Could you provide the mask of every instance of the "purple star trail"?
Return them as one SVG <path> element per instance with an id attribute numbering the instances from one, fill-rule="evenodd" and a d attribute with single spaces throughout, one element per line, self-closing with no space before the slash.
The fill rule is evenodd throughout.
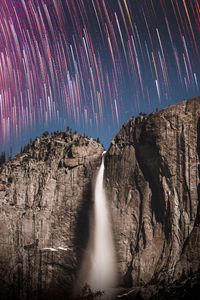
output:
<path id="1" fill-rule="evenodd" d="M 68 125 L 73 128 L 100 137 L 103 142 L 108 143 L 109 139 L 124 121 L 142 110 L 148 112 L 175 102 L 199 94 L 200 66 L 200 0 L 146 0 L 142 1 L 122 0 L 2 0 L 0 8 L 0 149 L 4 150 L 11 146 L 17 149 L 24 143 L 25 139 L 41 134 L 42 130 L 64 129 Z"/>

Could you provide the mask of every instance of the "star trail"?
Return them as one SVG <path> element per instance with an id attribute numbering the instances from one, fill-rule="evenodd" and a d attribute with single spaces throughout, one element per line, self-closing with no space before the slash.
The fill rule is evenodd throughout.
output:
<path id="1" fill-rule="evenodd" d="M 148 112 L 196 95 L 200 94 L 200 0 L 18 0 L 1 0 L 0 9 L 0 150 L 5 150 L 11 147 L 18 150 L 29 138 L 46 131 L 64 130 L 68 126 L 91 135 L 100 137 L 101 141 L 107 144 L 119 127 L 132 116 L 137 114 L 141 111 Z"/>

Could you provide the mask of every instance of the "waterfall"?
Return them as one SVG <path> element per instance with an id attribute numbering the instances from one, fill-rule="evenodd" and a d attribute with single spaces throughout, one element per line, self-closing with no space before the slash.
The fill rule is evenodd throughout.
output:
<path id="1" fill-rule="evenodd" d="M 80 288 L 87 284 L 89 285 L 92 291 L 104 291 L 104 295 L 102 299 L 110 299 L 112 295 L 111 289 L 115 286 L 116 276 L 116 266 L 114 244 L 113 234 L 112 229 L 111 222 L 111 218 L 107 201 L 106 194 L 104 187 L 104 159 L 105 151 L 102 156 L 102 162 L 99 170 L 97 175 L 94 190 L 94 201 L 93 216 L 92 221 L 90 225 L 90 234 L 89 241 L 79 278 L 79 284 Z"/>
<path id="2" fill-rule="evenodd" d="M 91 263 L 90 270 L 88 278 L 88 283 L 93 290 L 102 290 L 106 291 L 114 285 L 116 272 L 115 271 L 115 265 L 116 267 L 115 258 L 114 245 L 112 229 L 110 219 L 109 207 L 108 206 L 103 182 L 104 174 L 104 153 L 103 153 L 101 166 L 98 172 L 95 185 L 94 198 L 94 219 L 93 246 L 91 250 Z"/>

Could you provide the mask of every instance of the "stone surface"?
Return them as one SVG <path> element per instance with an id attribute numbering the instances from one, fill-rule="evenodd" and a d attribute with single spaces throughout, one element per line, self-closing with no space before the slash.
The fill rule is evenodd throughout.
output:
<path id="1" fill-rule="evenodd" d="M 200 97 L 176 105 L 147 116 L 141 115 L 125 124 L 112 142 L 105 158 L 105 185 L 112 214 L 119 274 L 120 298 L 125 299 L 183 299 L 187 293 L 193 293 L 195 287 L 199 292 L 200 256 L 200 187 L 199 183 L 200 157 Z M 0 166 L 0 299 L 70 299 L 70 293 L 76 280 L 88 238 L 90 213 L 92 208 L 92 184 L 101 161 L 101 155 L 104 149 L 99 143 L 94 140 L 75 133 L 66 132 L 38 138 L 21 154 Z"/>
<path id="2" fill-rule="evenodd" d="M 180 300 L 180 299 L 184 300 L 188 300 L 190 299 L 195 300 L 199 300 L 200 286 L 200 274 L 199 272 L 188 276 L 188 277 L 181 280 L 174 281 L 171 285 L 165 285 L 149 284 L 145 286 L 132 288 L 119 291 L 118 299 L 125 300 L 147 300 L 145 299 L 152 300 Z"/>
<path id="3" fill-rule="evenodd" d="M 127 287 L 134 286 L 143 286 L 147 284 L 169 284 L 200 270 L 200 238 L 199 169 L 200 147 L 200 97 L 192 100 L 183 102 L 156 113 L 147 116 L 142 115 L 124 125 L 113 141 L 106 155 L 105 177 L 108 196 L 112 209 L 117 253 L 118 257 L 119 276 L 123 285 Z"/>
<path id="4" fill-rule="evenodd" d="M 103 147 L 93 139 L 83 137 L 78 134 L 66 132 L 56 134 L 52 137 L 46 136 L 39 138 L 24 152 L 2 166 L 0 170 L 0 299 L 57 299 L 57 297 L 68 299 L 70 291 L 76 278 L 81 259 L 81 253 L 85 249 L 88 236 L 88 216 L 91 204 L 91 186 L 92 180 L 101 161 L 101 155 L 103 151 Z"/>

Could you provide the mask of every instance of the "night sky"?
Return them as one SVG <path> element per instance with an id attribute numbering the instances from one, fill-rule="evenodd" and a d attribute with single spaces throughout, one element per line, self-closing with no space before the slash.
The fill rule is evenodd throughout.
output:
<path id="1" fill-rule="evenodd" d="M 177 102 L 200 94 L 200 0 L 1 0 L 0 7 L 0 151 L 6 151 L 12 146 L 14 154 L 32 138 L 42 134 L 46 130 L 53 132 L 57 130 L 64 130 L 68 126 L 73 129 L 94 137 L 99 137 L 106 148 L 123 123 L 140 112 L 151 112 Z"/>

